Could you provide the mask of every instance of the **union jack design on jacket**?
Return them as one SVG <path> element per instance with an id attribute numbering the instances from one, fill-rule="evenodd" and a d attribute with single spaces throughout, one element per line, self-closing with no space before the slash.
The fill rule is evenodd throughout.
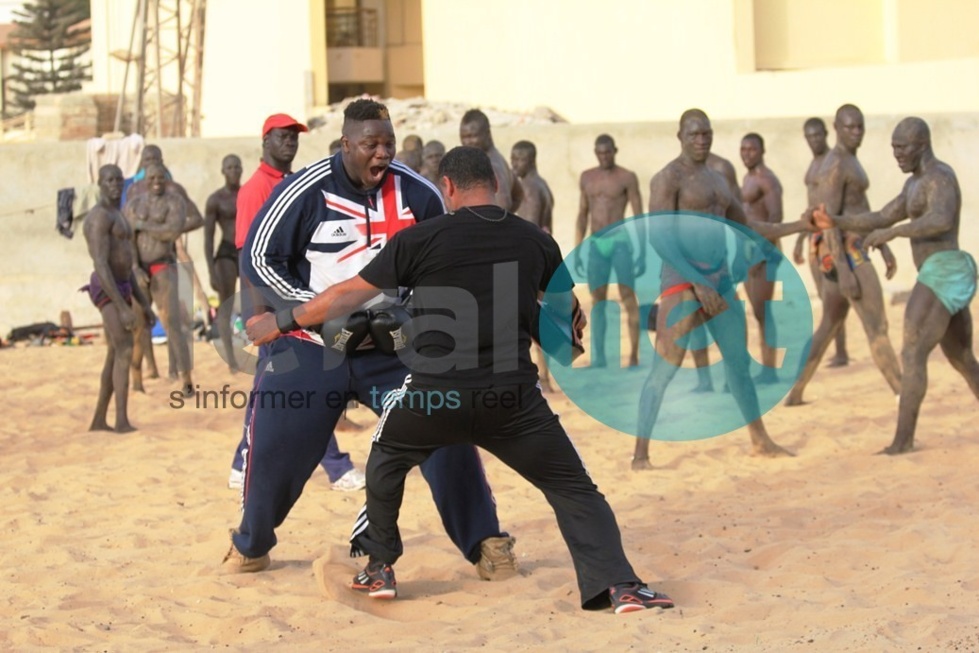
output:
<path id="1" fill-rule="evenodd" d="M 241 266 L 242 274 L 253 286 L 270 288 L 281 301 L 282 308 L 289 303 L 307 301 L 330 286 L 354 276 L 372 259 L 395 233 L 419 221 L 445 214 L 445 208 L 440 193 L 432 183 L 398 161 L 392 160 L 379 185 L 368 192 L 354 188 L 343 168 L 340 151 L 286 177 L 275 189 L 254 220 L 244 245 Z"/>

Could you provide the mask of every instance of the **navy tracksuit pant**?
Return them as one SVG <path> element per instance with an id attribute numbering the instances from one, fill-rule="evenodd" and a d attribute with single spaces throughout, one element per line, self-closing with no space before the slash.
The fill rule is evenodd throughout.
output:
<path id="1" fill-rule="evenodd" d="M 267 355 L 260 362 L 247 416 L 249 448 L 246 462 L 242 521 L 232 539 L 237 550 L 248 557 L 261 557 L 277 544 L 274 531 L 285 519 L 326 450 L 334 428 L 349 400 L 355 399 L 380 414 L 383 394 L 402 386 L 408 371 L 396 356 L 373 352 L 345 358 L 315 342 L 287 336 L 269 343 Z M 435 452 L 421 467 L 449 538 L 472 564 L 480 559 L 480 541 L 501 535 L 495 504 L 476 450 L 471 444 L 449 446 Z"/>
<path id="2" fill-rule="evenodd" d="M 348 453 L 340 451 L 336 438 L 332 437 L 329 441 L 327 450 L 320 463 L 331 483 L 336 482 L 354 467 Z M 243 470 L 245 452 L 248 446 L 247 437 L 247 432 L 244 432 L 233 457 L 232 468 L 239 471 Z"/>
<path id="3" fill-rule="evenodd" d="M 326 452 L 320 463 L 331 483 L 336 482 L 354 467 L 348 453 L 340 451 L 336 438 L 332 437 L 329 441 Z M 232 470 L 242 471 L 244 467 L 244 459 L 248 444 L 248 436 L 247 425 L 249 416 L 246 412 L 246 420 L 241 439 L 235 450 L 232 462 Z M 259 346 L 259 358 L 257 370 L 262 369 L 266 346 Z"/>

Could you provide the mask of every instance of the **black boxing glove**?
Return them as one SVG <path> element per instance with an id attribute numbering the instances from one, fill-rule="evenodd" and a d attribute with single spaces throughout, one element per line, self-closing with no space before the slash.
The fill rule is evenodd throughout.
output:
<path id="1" fill-rule="evenodd" d="M 407 348 L 410 341 L 410 321 L 412 317 L 409 311 L 402 305 L 387 305 L 370 310 L 371 317 L 370 322 L 370 335 L 377 349 L 387 354 L 394 354 Z"/>
<path id="2" fill-rule="evenodd" d="M 359 311 L 346 316 L 342 316 L 326 322 L 321 327 L 320 332 L 326 348 L 342 353 L 351 353 L 362 343 L 369 333 L 369 317 L 366 311 Z"/>

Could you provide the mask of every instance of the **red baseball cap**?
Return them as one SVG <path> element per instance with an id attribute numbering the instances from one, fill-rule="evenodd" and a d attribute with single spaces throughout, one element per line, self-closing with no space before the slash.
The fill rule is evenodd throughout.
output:
<path id="1" fill-rule="evenodd" d="M 286 114 L 281 113 L 271 115 L 264 121 L 262 132 L 262 138 L 269 133 L 272 129 L 281 128 L 286 128 L 295 127 L 300 132 L 309 132 L 308 128 L 303 124 Z"/>

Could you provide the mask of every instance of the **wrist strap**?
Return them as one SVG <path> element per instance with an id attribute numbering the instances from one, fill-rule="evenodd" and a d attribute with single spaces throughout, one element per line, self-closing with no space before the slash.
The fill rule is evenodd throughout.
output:
<path id="1" fill-rule="evenodd" d="M 291 307 L 290 307 L 277 311 L 275 315 L 277 328 L 282 334 L 290 332 L 300 328 L 293 314 L 293 308 Z"/>

